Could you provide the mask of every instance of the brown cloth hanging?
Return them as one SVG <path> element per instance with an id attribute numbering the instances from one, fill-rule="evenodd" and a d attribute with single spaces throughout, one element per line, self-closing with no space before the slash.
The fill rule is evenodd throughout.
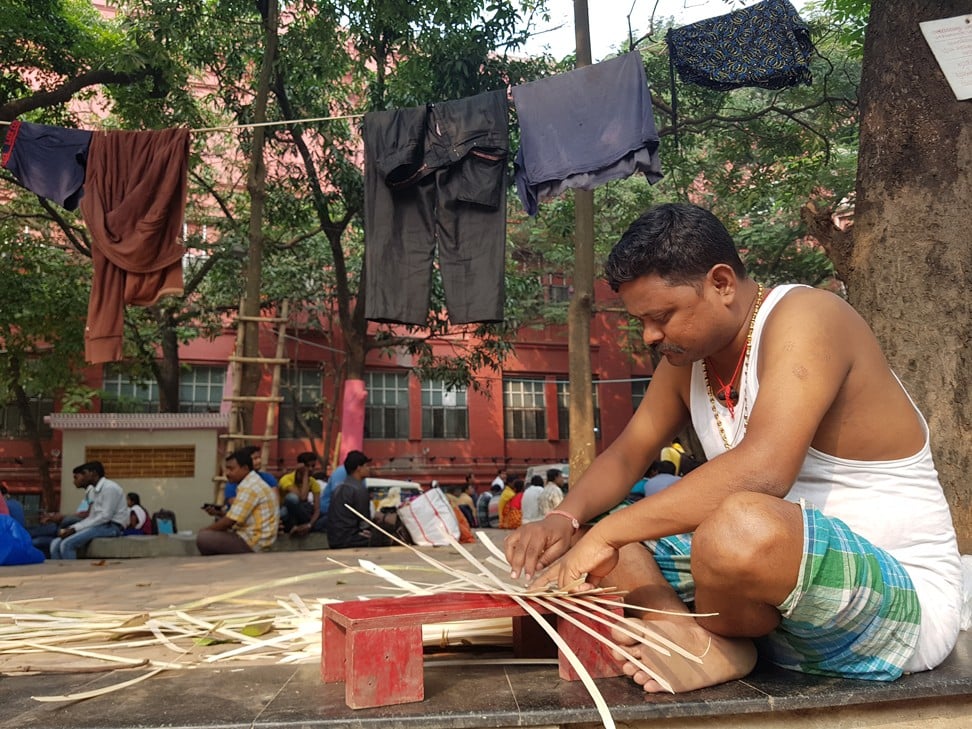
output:
<path id="1" fill-rule="evenodd" d="M 93 281 L 87 317 L 85 359 L 92 364 L 122 360 L 123 308 L 129 304 L 149 307 L 165 295 L 183 293 L 182 258 L 184 251 L 180 238 L 186 202 L 189 132 L 186 128 L 156 131 L 114 131 L 94 133 L 90 144 L 81 210 L 92 239 Z"/>

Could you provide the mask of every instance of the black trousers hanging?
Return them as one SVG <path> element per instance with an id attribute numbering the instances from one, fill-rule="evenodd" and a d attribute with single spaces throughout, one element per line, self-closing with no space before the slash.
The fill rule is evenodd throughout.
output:
<path id="1" fill-rule="evenodd" d="M 368 113 L 364 120 L 365 164 L 365 199 L 366 319 L 420 325 L 427 321 L 433 261 L 437 253 L 451 323 L 494 322 L 503 320 L 506 205 L 506 172 L 509 147 L 508 108 L 505 91 L 495 91 L 460 100 L 404 109 Z"/>

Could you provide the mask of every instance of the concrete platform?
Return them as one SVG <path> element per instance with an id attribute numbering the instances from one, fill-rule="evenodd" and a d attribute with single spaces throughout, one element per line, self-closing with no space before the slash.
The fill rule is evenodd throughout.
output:
<path id="1" fill-rule="evenodd" d="M 450 729 L 464 727 L 570 727 L 580 729 L 601 725 L 591 699 L 580 684 L 559 680 L 556 666 L 516 666 L 504 649 L 465 650 L 456 655 L 426 657 L 426 698 L 423 702 L 363 710 L 347 709 L 342 684 L 321 684 L 318 664 L 282 665 L 260 661 L 243 664 L 203 664 L 190 670 L 163 673 L 114 694 L 62 704 L 37 703 L 30 697 L 72 693 L 112 685 L 144 674 L 144 668 L 91 674 L 76 672 L 74 657 L 51 656 L 43 674 L 13 675 L 26 662 L 44 671 L 37 656 L 12 655 L 0 648 L 0 729 L 122 729 L 163 726 L 178 729 L 222 729 L 252 727 Z M 745 679 L 682 695 L 646 695 L 625 677 L 596 681 L 619 726 L 643 729 L 712 729 L 728 727 L 807 729 L 963 729 L 972 726 L 972 635 L 963 632 L 958 647 L 944 665 L 934 671 L 907 676 L 891 684 L 811 677 L 761 665 Z M 325 560 L 329 555 L 348 563 L 362 556 L 409 579 L 433 581 L 418 559 L 400 547 L 381 550 L 342 550 L 213 557 L 175 557 L 133 560 L 84 560 L 0 569 L 0 603 L 16 601 L 27 605 L 46 599 L 45 609 L 104 609 L 138 611 L 182 604 L 231 590 L 246 591 L 239 599 L 250 605 L 292 592 L 309 601 L 318 597 L 349 599 L 383 593 L 374 577 L 345 573 Z M 427 549 L 437 559 L 455 565 L 462 563 L 443 548 Z M 439 659 L 462 659 L 458 665 L 439 665 Z"/>
<path id="2" fill-rule="evenodd" d="M 84 559 L 127 559 L 157 557 L 178 557 L 201 556 L 195 544 L 196 534 L 131 535 L 115 538 L 103 538 L 95 539 L 79 552 Z M 302 536 L 291 537 L 286 535 L 279 536 L 268 551 L 273 552 L 283 552 L 328 549 L 327 534 L 316 532 Z"/>

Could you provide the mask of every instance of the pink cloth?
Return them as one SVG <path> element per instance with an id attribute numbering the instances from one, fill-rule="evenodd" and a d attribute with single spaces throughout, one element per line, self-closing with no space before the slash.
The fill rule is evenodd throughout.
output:
<path id="1" fill-rule="evenodd" d="M 81 210 L 92 239 L 93 280 L 87 318 L 85 356 L 91 364 L 120 360 L 122 356 L 123 313 L 126 304 L 149 306 L 165 295 L 183 293 L 181 232 L 186 202 L 189 135 L 188 129 L 168 129 L 157 131 L 115 131 L 94 133 L 90 144 Z"/>

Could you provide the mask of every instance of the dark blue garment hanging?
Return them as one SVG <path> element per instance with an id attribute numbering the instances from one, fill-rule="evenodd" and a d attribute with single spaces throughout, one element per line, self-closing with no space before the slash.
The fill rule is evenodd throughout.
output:
<path id="1" fill-rule="evenodd" d="M 515 175 L 518 194 L 528 214 L 536 215 L 539 201 L 552 198 L 569 188 L 590 190 L 609 181 L 642 172 L 653 185 L 662 177 L 658 148 L 659 140 L 655 125 L 649 87 L 640 53 L 632 52 L 603 62 L 514 87 L 512 91 L 521 133 L 520 146 L 515 159 Z"/>
<path id="2" fill-rule="evenodd" d="M 87 157 L 92 134 L 88 131 L 15 121 L 10 124 L 4 139 L 0 164 L 11 172 L 25 188 L 41 197 L 55 202 L 68 210 L 76 210 L 83 192 Z"/>

